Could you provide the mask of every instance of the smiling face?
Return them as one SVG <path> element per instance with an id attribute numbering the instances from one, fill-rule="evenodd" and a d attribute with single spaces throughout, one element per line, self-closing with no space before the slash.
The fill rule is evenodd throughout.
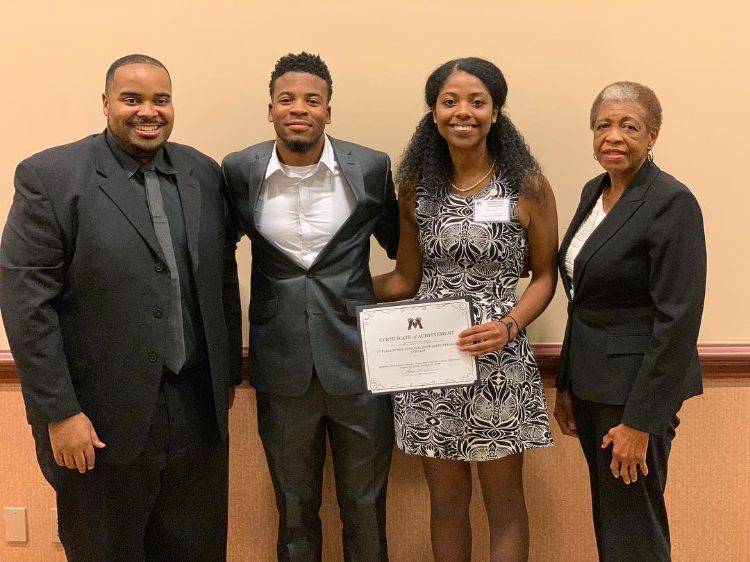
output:
<path id="1" fill-rule="evenodd" d="M 127 64 L 116 69 L 114 75 L 103 96 L 103 111 L 107 119 L 107 130 L 119 145 L 135 158 L 143 162 L 149 161 L 167 141 L 173 128 L 174 114 L 171 95 L 171 83 L 169 74 L 162 68 L 152 64 Z"/>
<path id="2" fill-rule="evenodd" d="M 268 119 L 273 125 L 278 139 L 277 148 L 279 156 L 282 162 L 293 165 L 307 165 L 316 163 L 322 152 L 325 140 L 323 136 L 325 125 L 331 123 L 331 109 L 328 103 L 328 87 L 325 80 L 315 75 L 304 72 L 288 72 L 275 79 L 271 103 L 268 107 Z"/>
<path id="3" fill-rule="evenodd" d="M 648 150 L 652 148 L 658 136 L 658 129 L 648 129 L 645 122 L 645 113 L 643 107 L 636 101 L 608 101 L 601 104 L 593 123 L 593 144 L 594 154 L 597 160 L 611 177 L 628 180 L 634 176 L 643 164 L 648 154 Z"/>
<path id="4" fill-rule="evenodd" d="M 433 112 L 433 119 L 441 136 L 445 139 L 451 150 L 466 150 L 486 145 L 486 138 L 491 126 L 497 119 L 498 109 L 494 105 L 490 93 L 484 84 L 478 77 L 463 71 L 458 70 L 448 76 L 439 92 Z"/>

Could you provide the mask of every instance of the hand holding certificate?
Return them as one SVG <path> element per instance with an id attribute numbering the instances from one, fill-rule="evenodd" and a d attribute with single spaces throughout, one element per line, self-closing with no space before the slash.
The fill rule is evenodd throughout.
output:
<path id="1" fill-rule="evenodd" d="M 467 297 L 446 299 L 410 301 L 360 307 L 358 321 L 362 344 L 362 358 L 367 387 L 372 393 L 386 393 L 425 388 L 475 384 L 478 379 L 477 361 L 470 354 L 460 352 L 456 344 L 458 333 L 472 325 L 470 301 Z"/>

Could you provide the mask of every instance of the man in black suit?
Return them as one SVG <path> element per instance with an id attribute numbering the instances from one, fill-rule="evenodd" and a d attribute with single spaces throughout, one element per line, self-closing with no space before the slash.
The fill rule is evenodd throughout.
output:
<path id="1" fill-rule="evenodd" d="M 319 517 L 326 434 L 330 442 L 342 521 L 345 560 L 387 560 L 385 529 L 386 482 L 392 451 L 393 435 L 390 397 L 367 394 L 361 368 L 355 307 L 375 302 L 369 265 L 370 238 L 373 234 L 394 258 L 398 236 L 398 214 L 388 155 L 325 136 L 325 125 L 330 123 L 332 82 L 328 69 L 319 56 L 303 53 L 281 57 L 271 76 L 268 120 L 273 123 L 277 138 L 227 156 L 222 166 L 239 227 L 252 241 L 252 262 L 250 317 L 250 375 L 257 392 L 259 433 L 265 449 L 279 510 L 278 556 L 280 560 L 321 560 L 321 526 Z"/>
<path id="2" fill-rule="evenodd" d="M 32 156 L 18 165 L 15 180 L 16 193 L 4 231 L 0 253 L 0 289 L 3 320 L 14 356 L 42 471 L 57 493 L 60 538 L 70 560 L 224 560 L 226 551 L 227 489 L 227 411 L 240 378 L 240 316 L 233 233 L 228 230 L 220 170 L 213 160 L 189 147 L 167 142 L 173 123 L 170 75 L 160 61 L 144 55 L 130 55 L 113 62 L 107 74 L 103 104 L 107 131 Z"/>

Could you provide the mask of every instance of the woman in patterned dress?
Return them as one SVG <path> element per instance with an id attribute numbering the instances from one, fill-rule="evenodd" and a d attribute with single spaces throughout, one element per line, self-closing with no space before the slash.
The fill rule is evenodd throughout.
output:
<path id="1" fill-rule="evenodd" d="M 556 278 L 557 223 L 554 196 L 524 140 L 502 111 L 508 87 L 500 70 L 492 63 L 475 57 L 448 61 L 429 76 L 425 90 L 429 111 L 419 123 L 398 170 L 401 235 L 395 270 L 374 279 L 376 297 L 382 301 L 471 295 L 477 324 L 459 333 L 458 349 L 478 357 L 481 385 L 419 390 L 393 396 L 396 443 L 406 453 L 420 455 L 430 493 L 432 545 L 436 560 L 465 561 L 471 558 L 469 507 L 471 492 L 471 460 L 476 462 L 490 528 L 491 560 L 525 560 L 528 555 L 528 522 L 522 486 L 523 450 L 552 445 L 546 406 L 540 376 L 523 328 L 542 313 L 554 294 Z M 475 220 L 475 208 L 494 198 L 503 211 L 483 220 Z M 532 278 L 519 300 L 514 290 L 528 254 Z"/>

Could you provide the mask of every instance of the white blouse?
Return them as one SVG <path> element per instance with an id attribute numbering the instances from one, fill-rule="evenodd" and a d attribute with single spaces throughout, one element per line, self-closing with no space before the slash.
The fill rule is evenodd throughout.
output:
<path id="1" fill-rule="evenodd" d="M 574 287 L 573 288 L 574 263 L 581 249 L 590 236 L 606 216 L 603 206 L 603 192 L 579 227 L 571 241 L 565 256 L 565 272 L 571 287 L 571 298 L 573 297 Z"/>

